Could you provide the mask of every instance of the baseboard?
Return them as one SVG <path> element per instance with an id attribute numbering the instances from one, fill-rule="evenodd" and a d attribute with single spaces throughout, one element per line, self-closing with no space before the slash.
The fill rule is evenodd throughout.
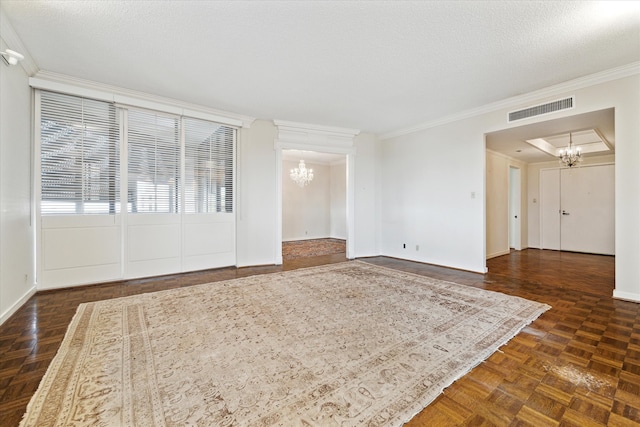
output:
<path id="1" fill-rule="evenodd" d="M 614 290 L 613 293 L 613 298 L 618 299 L 634 302 L 638 303 L 639 301 L 640 303 L 640 294 L 636 293 L 625 292 L 616 290 Z"/>
<path id="2" fill-rule="evenodd" d="M 378 253 L 357 253 L 356 255 L 355 253 L 353 259 L 368 258 L 383 256 Z"/>
<path id="3" fill-rule="evenodd" d="M 17 301 L 0 316 L 0 326 L 7 320 L 19 309 L 36 293 L 36 287 L 34 286 L 26 292 L 24 296 Z"/>
<path id="4" fill-rule="evenodd" d="M 283 243 L 300 241 L 317 240 L 324 239 L 328 239 L 329 237 L 308 236 L 307 236 L 305 237 L 294 238 L 288 239 L 283 239 L 282 241 Z"/>
<path id="5" fill-rule="evenodd" d="M 487 272 L 486 265 L 480 269 L 477 270 L 467 266 L 450 264 L 445 264 L 425 259 L 413 258 L 397 255 L 383 254 L 377 255 L 377 256 L 393 258 L 406 261 L 415 262 L 423 264 L 427 264 L 440 267 L 463 271 L 483 274 Z"/>
<path id="6" fill-rule="evenodd" d="M 314 237 L 304 237 L 300 238 L 284 239 L 281 241 L 284 243 L 291 242 L 304 241 L 319 240 L 330 239 L 341 240 L 346 241 L 346 238 L 338 237 L 333 237 L 329 236 L 321 237 L 316 236 Z"/>
<path id="7" fill-rule="evenodd" d="M 507 251 L 502 251 L 490 254 L 487 254 L 486 259 L 488 259 L 500 256 L 506 255 L 510 253 L 510 249 L 505 250 Z"/>

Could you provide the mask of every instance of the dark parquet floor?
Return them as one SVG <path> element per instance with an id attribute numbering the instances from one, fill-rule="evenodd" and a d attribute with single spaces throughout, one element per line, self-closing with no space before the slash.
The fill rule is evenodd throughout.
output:
<path id="1" fill-rule="evenodd" d="M 552 305 L 550 309 L 494 354 L 448 388 L 430 405 L 414 417 L 408 426 L 623 426 L 640 425 L 640 304 L 612 299 L 615 259 L 611 257 L 529 249 L 488 260 L 489 272 L 484 275 L 384 257 L 367 258 L 363 261 L 539 301 Z M 29 401 L 57 350 L 79 303 L 272 272 L 345 261 L 344 253 L 285 261 L 284 265 L 244 268 L 226 268 L 200 272 L 38 293 L 0 327 L 0 426 L 13 426 L 18 424 Z"/>

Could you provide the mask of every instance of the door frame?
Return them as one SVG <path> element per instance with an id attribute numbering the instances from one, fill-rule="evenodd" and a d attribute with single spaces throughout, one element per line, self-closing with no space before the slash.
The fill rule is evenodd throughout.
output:
<path id="1" fill-rule="evenodd" d="M 521 168 L 513 165 L 509 165 L 508 192 L 508 200 L 509 218 L 508 225 L 509 247 L 519 251 L 522 250 L 522 222 L 521 191 L 522 179 Z"/>

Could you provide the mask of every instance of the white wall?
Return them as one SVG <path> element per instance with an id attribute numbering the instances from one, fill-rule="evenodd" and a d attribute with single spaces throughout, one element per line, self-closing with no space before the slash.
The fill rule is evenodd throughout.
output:
<path id="1" fill-rule="evenodd" d="M 485 199 L 482 191 L 485 175 L 484 134 L 516 126 L 615 107 L 616 163 L 616 286 L 614 297 L 640 301 L 640 226 L 640 127 L 637 122 L 640 115 L 640 73 L 600 83 L 594 77 L 592 86 L 584 87 L 584 79 L 553 88 L 528 95 L 522 108 L 562 97 L 575 96 L 575 108 L 548 116 L 534 117 L 510 125 L 506 121 L 508 111 L 518 109 L 513 106 L 440 125 L 436 124 L 410 134 L 393 137 L 383 141 L 381 161 L 382 199 L 382 225 L 383 233 L 381 250 L 382 254 L 476 271 L 484 270 L 484 208 L 479 201 Z M 414 251 L 413 242 L 421 244 L 421 252 Z M 475 200 L 469 198 L 470 191 L 478 191 Z M 409 243 L 406 250 L 401 250 L 403 241 Z"/>
<path id="2" fill-rule="evenodd" d="M 276 127 L 271 121 L 257 120 L 248 128 L 241 129 L 238 136 L 237 183 L 237 262 L 239 266 L 274 264 L 276 256 L 276 244 L 280 244 L 280 236 L 276 236 L 276 159 L 274 147 L 274 141 L 276 134 Z"/>
<path id="3" fill-rule="evenodd" d="M 486 257 L 490 258 L 510 253 L 509 232 L 509 174 L 511 166 L 521 168 L 521 190 L 520 222 L 521 226 L 520 235 L 522 248 L 527 248 L 527 208 L 526 204 L 527 198 L 527 164 L 499 153 L 487 149 L 486 154 Z"/>
<path id="4" fill-rule="evenodd" d="M 306 167 L 314 170 L 314 179 L 307 186 L 300 188 L 289 176 L 289 171 L 298 166 L 298 162 L 294 161 L 284 160 L 282 167 L 282 241 L 325 238 L 330 236 L 331 222 L 331 178 L 329 165 L 306 162 Z"/>
<path id="5" fill-rule="evenodd" d="M 0 241 L 0 324 L 4 321 L 35 292 L 33 272 L 33 229 L 31 225 L 31 92 L 29 87 L 27 74 L 20 65 L 10 67 L 0 61 Z M 0 51 L 7 48 L 4 40 L 0 39 Z"/>
<path id="6" fill-rule="evenodd" d="M 450 123 L 382 141 L 381 154 L 381 254 L 389 256 L 480 272 L 485 271 L 484 210 L 485 155 L 483 121 L 479 119 L 469 119 L 462 122 Z"/>

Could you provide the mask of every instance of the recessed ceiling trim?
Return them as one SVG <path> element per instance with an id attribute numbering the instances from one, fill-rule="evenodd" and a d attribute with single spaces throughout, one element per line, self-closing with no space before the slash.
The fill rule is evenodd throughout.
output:
<path id="1" fill-rule="evenodd" d="M 612 146 L 602 137 L 602 133 L 593 127 L 593 129 L 575 130 L 569 133 L 553 135 L 526 140 L 527 143 L 543 152 L 555 157 L 559 156 L 560 150 L 566 149 L 571 139 L 574 146 L 579 148 L 583 154 L 592 153 L 606 153 L 612 150 Z"/>
<path id="2" fill-rule="evenodd" d="M 613 150 L 614 148 L 612 143 L 605 138 L 605 137 L 599 129 L 593 129 L 595 133 L 599 136 L 602 141 L 609 149 L 609 150 Z"/>
<path id="3" fill-rule="evenodd" d="M 514 111 L 508 113 L 508 122 L 513 122 L 537 116 L 553 113 L 560 111 L 574 108 L 574 96 L 571 97 L 560 99 Z"/>
<path id="4" fill-rule="evenodd" d="M 557 148 L 552 145 L 542 138 L 534 138 L 536 139 L 526 140 L 527 144 L 528 143 L 541 151 L 553 156 L 557 155 Z"/>

